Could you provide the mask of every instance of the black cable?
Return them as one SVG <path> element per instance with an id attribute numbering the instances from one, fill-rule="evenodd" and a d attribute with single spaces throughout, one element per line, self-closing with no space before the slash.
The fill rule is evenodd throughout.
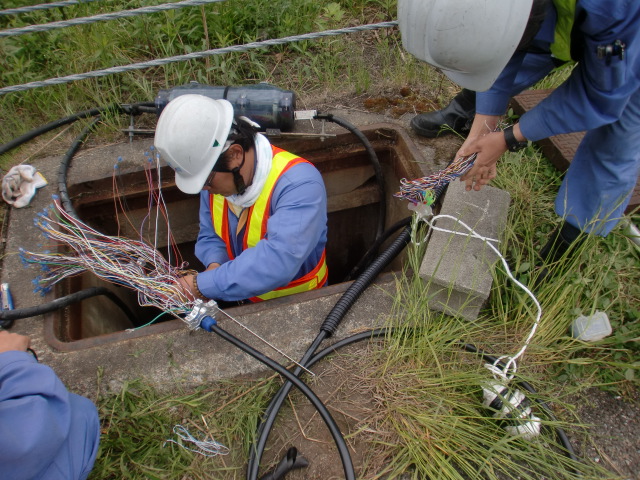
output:
<path id="1" fill-rule="evenodd" d="M 378 250 L 383 243 L 394 233 L 401 228 L 410 225 L 413 218 L 414 217 L 410 216 L 395 223 L 387 229 L 385 231 L 374 243 L 347 276 L 344 281 L 350 281 L 352 278 L 360 275 L 362 269 L 367 266 L 370 259 Z"/>
<path id="2" fill-rule="evenodd" d="M 296 386 L 307 398 L 318 412 L 327 426 L 333 438 L 341 458 L 343 465 L 346 480 L 355 480 L 355 473 L 348 447 L 335 421 L 326 407 L 312 390 L 294 374 L 275 361 L 261 353 L 224 330 L 214 323 L 210 323 L 205 326 L 201 325 L 204 329 L 215 333 L 225 340 L 275 371 L 286 378 L 288 382 Z"/>
<path id="3" fill-rule="evenodd" d="M 67 176 L 69 167 L 72 159 L 77 152 L 81 147 L 89 134 L 96 124 L 100 121 L 101 117 L 97 116 L 90 124 L 86 126 L 76 138 L 71 146 L 61 161 L 58 173 L 58 189 L 61 203 L 65 211 L 74 218 L 80 220 L 69 197 L 67 187 Z"/>
<path id="4" fill-rule="evenodd" d="M 394 329 L 382 327 L 365 332 L 362 332 L 346 338 L 327 347 L 310 358 L 304 368 L 311 368 L 319 361 L 343 347 L 365 340 L 385 336 Z M 563 448 L 563 452 L 567 457 L 576 462 L 580 462 L 567 435 L 561 427 L 553 426 L 559 441 Z M 458 344 L 465 350 L 472 353 L 477 353 L 487 362 L 505 368 L 506 365 L 495 357 L 486 353 L 473 344 Z M 536 397 L 534 400 L 536 404 L 540 406 L 551 421 L 558 422 L 558 420 L 547 403 Z M 539 393 L 527 382 L 518 378 L 517 383 L 530 393 L 536 395 Z"/>
<path id="5" fill-rule="evenodd" d="M 555 430 L 559 440 L 565 450 L 565 455 L 572 460 L 579 462 L 574 450 L 566 434 L 562 428 L 556 426 Z M 461 344 L 462 348 L 471 353 L 478 353 L 488 363 L 499 366 L 504 369 L 506 366 L 502 361 L 498 362 L 498 358 L 488 354 L 471 344 Z M 543 409 L 548 417 L 553 421 L 558 421 L 550 407 L 545 402 L 535 398 L 535 402 Z M 517 383 L 530 393 L 537 394 L 536 390 L 527 382 L 519 379 Z"/>
<path id="6" fill-rule="evenodd" d="M 345 120 L 337 117 L 331 114 L 318 114 L 313 118 L 317 119 L 330 121 L 346 129 L 358 138 L 364 146 L 369 157 L 374 170 L 380 196 L 379 203 L 380 204 L 377 229 L 375 238 L 378 239 L 383 233 L 386 222 L 386 198 L 384 177 L 381 165 L 376 153 L 373 147 L 368 139 L 357 127 Z"/>
<path id="7" fill-rule="evenodd" d="M 382 270 L 409 243 L 411 236 L 411 229 L 407 227 L 396 239 L 349 287 L 341 297 L 327 316 L 321 327 L 320 332 L 299 363 L 306 367 L 306 363 L 324 339 L 333 335 L 339 324 L 350 308 L 364 291 Z M 262 422 L 258 429 L 256 443 L 250 451 L 247 473 L 247 479 L 252 480 L 257 480 L 260 461 L 273 425 L 282 406 L 292 386 L 291 382 L 286 382 L 280 388 L 265 411 Z M 294 372 L 296 376 L 301 374 L 302 370 L 299 366 Z"/>
<path id="8" fill-rule="evenodd" d="M 156 113 L 154 102 L 141 102 L 143 103 L 115 105 L 87 110 L 56 120 L 36 128 L 0 146 L 0 155 L 5 153 L 45 133 L 65 125 L 73 123 L 78 120 L 98 115 L 111 110 L 122 113 L 126 113 L 135 115 L 141 113 Z"/>
<path id="9" fill-rule="evenodd" d="M 18 309 L 0 311 L 0 326 L 6 329 L 10 327 L 14 320 L 36 316 L 58 310 L 72 304 L 95 296 L 104 295 L 123 311 L 132 324 L 135 324 L 135 317 L 133 313 L 125 303 L 112 291 L 104 287 L 91 287 L 56 299 L 48 303 L 37 306 Z"/>

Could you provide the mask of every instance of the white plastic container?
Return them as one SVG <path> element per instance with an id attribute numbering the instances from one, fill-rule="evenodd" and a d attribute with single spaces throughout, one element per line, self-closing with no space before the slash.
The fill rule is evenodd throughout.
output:
<path id="1" fill-rule="evenodd" d="M 593 315 L 587 316 L 581 316 L 574 320 L 571 326 L 571 334 L 576 339 L 588 342 L 600 340 L 612 334 L 612 329 L 607 314 L 601 311 L 596 311 Z"/>

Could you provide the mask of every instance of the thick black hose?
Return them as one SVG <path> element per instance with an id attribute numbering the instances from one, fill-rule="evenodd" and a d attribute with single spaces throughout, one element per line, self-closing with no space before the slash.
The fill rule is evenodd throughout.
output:
<path id="1" fill-rule="evenodd" d="M 360 274 L 362 269 L 367 265 L 370 259 L 378 250 L 383 243 L 394 233 L 401 228 L 411 224 L 413 217 L 410 216 L 395 223 L 387 229 L 385 231 L 374 243 L 351 271 L 344 281 L 348 281 Z"/>
<path id="2" fill-rule="evenodd" d="M 225 340 L 275 371 L 286 378 L 288 382 L 294 384 L 307 398 L 318 412 L 329 429 L 337 448 L 342 461 L 346 480 L 355 480 L 355 473 L 348 447 L 335 421 L 326 407 L 312 390 L 294 374 L 278 363 L 243 342 L 221 328 L 216 324 L 210 324 L 207 329 L 215 333 Z"/>
<path id="3" fill-rule="evenodd" d="M 61 161 L 58 173 L 58 187 L 61 204 L 66 212 L 74 218 L 79 219 L 77 214 L 69 197 L 67 187 L 67 176 L 70 163 L 75 154 L 80 149 L 89 133 L 100 120 L 101 116 L 97 116 L 90 124 L 86 126 L 74 141 L 72 145 L 66 153 Z"/>
<path id="4" fill-rule="evenodd" d="M 341 297 L 326 318 L 321 327 L 320 332 L 299 363 L 306 367 L 306 363 L 321 343 L 327 338 L 333 335 L 338 325 L 350 308 L 364 291 L 388 263 L 409 243 L 411 236 L 410 226 L 406 228 L 396 239 L 365 271 L 359 278 L 354 281 Z M 248 480 L 257 480 L 259 465 L 270 433 L 279 411 L 292 387 L 292 383 L 286 382 L 275 395 L 267 408 L 257 434 L 257 440 L 250 452 L 247 475 Z M 295 371 L 295 375 L 300 375 L 302 369 L 298 367 Z"/>
<path id="5" fill-rule="evenodd" d="M 279 412 L 288 394 L 293 386 L 292 382 L 285 382 L 276 394 L 272 399 L 263 416 L 263 419 L 257 431 L 257 440 L 252 447 L 249 453 L 249 459 L 247 469 L 247 480 L 256 480 L 258 477 L 260 462 L 267 443 L 268 437 Z M 318 347 L 327 336 L 326 332 L 320 330 L 319 334 L 298 363 L 301 365 L 305 365 Z M 303 370 L 297 366 L 293 373 L 297 378 Z"/>
<path id="6" fill-rule="evenodd" d="M 135 318 L 133 313 L 125 303 L 112 291 L 104 287 L 91 287 L 56 299 L 48 303 L 37 306 L 19 309 L 9 310 L 0 310 L 0 323 L 5 322 L 13 322 L 13 320 L 32 317 L 58 310 L 72 304 L 95 296 L 104 295 L 122 310 L 131 322 L 135 324 Z M 4 328 L 8 328 L 3 325 Z"/>
<path id="7" fill-rule="evenodd" d="M 364 146 L 373 167 L 380 196 L 379 203 L 379 212 L 376 239 L 378 239 L 383 233 L 386 222 L 386 203 L 385 184 L 381 164 L 373 147 L 368 139 L 357 127 L 345 120 L 337 117 L 331 114 L 317 114 L 314 118 L 322 120 L 328 120 L 346 129 L 358 138 Z"/>
<path id="8" fill-rule="evenodd" d="M 32 130 L 0 146 L 0 155 L 5 153 L 45 133 L 65 125 L 73 123 L 78 120 L 99 115 L 107 111 L 112 110 L 123 113 L 139 114 L 140 113 L 155 113 L 155 104 L 152 102 L 142 102 L 144 103 L 115 105 L 87 110 L 56 120 Z"/>
<path id="9" fill-rule="evenodd" d="M 411 227 L 406 227 L 387 249 L 375 259 L 372 263 L 349 287 L 338 301 L 326 318 L 321 326 L 321 330 L 327 332 L 328 336 L 332 336 L 335 332 L 340 322 L 347 312 L 365 290 L 385 267 L 404 249 L 411 239 Z"/>

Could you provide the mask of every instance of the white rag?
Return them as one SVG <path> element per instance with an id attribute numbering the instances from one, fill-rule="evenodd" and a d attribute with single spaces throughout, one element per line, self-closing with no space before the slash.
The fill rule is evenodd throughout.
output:
<path id="1" fill-rule="evenodd" d="M 37 172 L 35 167 L 28 165 L 18 165 L 11 168 L 2 181 L 2 196 L 5 201 L 17 208 L 22 208 L 29 204 L 35 194 L 37 189 L 49 184 L 41 173 Z"/>

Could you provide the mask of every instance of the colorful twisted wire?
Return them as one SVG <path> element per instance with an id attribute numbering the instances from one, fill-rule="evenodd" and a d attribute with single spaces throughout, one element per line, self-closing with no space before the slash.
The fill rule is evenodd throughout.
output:
<path id="1" fill-rule="evenodd" d="M 33 220 L 38 229 L 55 244 L 56 254 L 50 251 L 41 253 L 31 252 L 21 249 L 20 253 L 23 263 L 41 265 L 43 274 L 34 279 L 35 289 L 43 294 L 49 291 L 53 285 L 66 278 L 90 271 L 103 280 L 135 290 L 138 294 L 138 301 L 141 306 L 153 306 L 175 315 L 191 311 L 194 303 L 183 292 L 178 279 L 186 273 L 194 273 L 171 265 L 155 248 L 143 241 L 105 235 L 68 214 L 63 208 L 58 197 L 54 196 L 53 204 Z"/>
<path id="2" fill-rule="evenodd" d="M 402 198 L 416 204 L 424 204 L 429 205 L 433 204 L 445 186 L 455 179 L 464 175 L 473 165 L 477 155 L 475 153 L 467 157 L 461 157 L 454 161 L 444 169 L 431 175 L 413 180 L 401 179 L 400 184 L 400 191 L 393 195 L 396 197 Z"/>

